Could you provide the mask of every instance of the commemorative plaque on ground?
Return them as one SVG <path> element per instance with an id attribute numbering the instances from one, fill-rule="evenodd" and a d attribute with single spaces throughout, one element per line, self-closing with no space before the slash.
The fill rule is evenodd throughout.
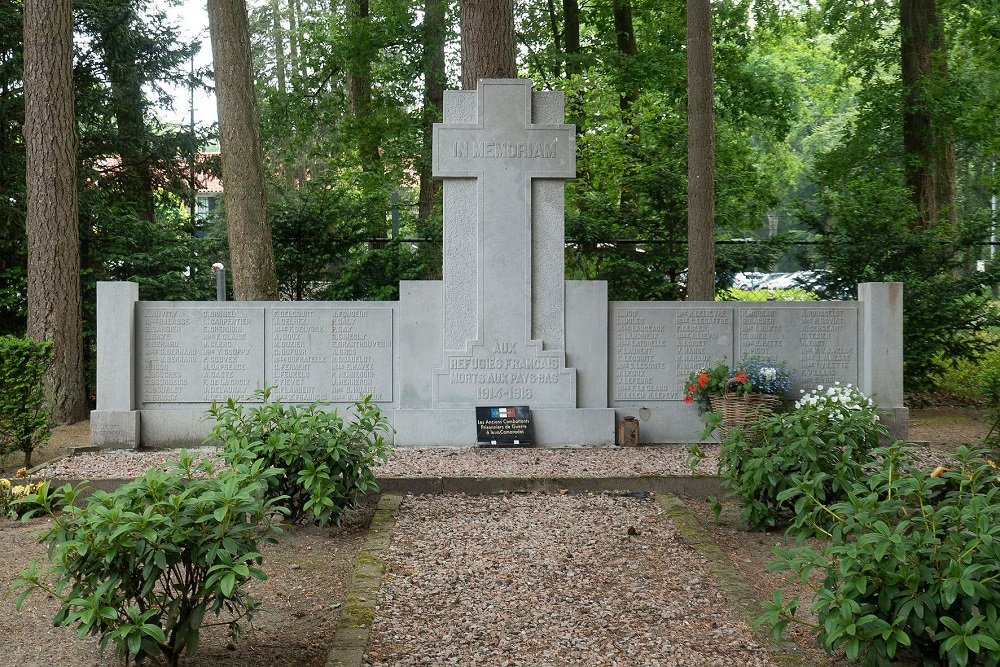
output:
<path id="1" fill-rule="evenodd" d="M 529 406 L 501 407 L 488 407 L 476 406 L 477 441 L 482 446 L 528 446 L 532 444 L 531 413 Z"/>

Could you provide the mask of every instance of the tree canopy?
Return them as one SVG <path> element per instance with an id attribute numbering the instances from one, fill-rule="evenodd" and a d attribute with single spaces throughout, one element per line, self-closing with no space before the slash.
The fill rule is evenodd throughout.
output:
<path id="1" fill-rule="evenodd" d="M 986 287 L 997 283 L 990 243 L 998 181 L 995 158 L 1000 146 L 1000 9 L 989 0 L 765 2 L 721 0 L 711 4 L 714 105 L 714 220 L 718 286 L 724 286 L 735 271 L 796 267 L 825 269 L 827 295 L 842 298 L 862 280 L 902 280 L 906 285 L 907 380 L 912 388 L 927 384 L 937 368 L 984 346 L 981 330 L 995 320 Z M 428 178 L 430 124 L 441 119 L 441 90 L 461 88 L 460 3 L 455 0 L 345 0 L 250 0 L 249 28 L 279 293 L 286 299 L 396 298 L 399 279 L 440 278 L 440 191 Z M 688 202 L 686 8 L 685 0 L 525 0 L 513 4 L 516 72 L 541 88 L 566 92 L 568 121 L 577 125 L 578 179 L 566 188 L 567 278 L 608 280 L 612 299 L 676 299 L 685 297 Z M 174 128 L 156 120 L 164 82 L 188 80 L 187 62 L 193 46 L 177 40 L 177 26 L 146 0 L 78 0 L 74 10 L 76 49 L 74 61 L 85 338 L 92 343 L 93 282 L 101 278 L 138 280 L 145 299 L 200 298 L 212 295 L 211 263 L 225 257 L 226 226 L 190 218 L 189 160 L 213 128 Z M 26 324 L 25 177 L 22 6 L 18 0 L 0 9 L 0 330 L 19 333 Z M 934 10 L 916 17 L 933 29 L 915 32 L 914 11 Z M 196 85 L 210 84 L 209 72 L 197 72 Z"/>

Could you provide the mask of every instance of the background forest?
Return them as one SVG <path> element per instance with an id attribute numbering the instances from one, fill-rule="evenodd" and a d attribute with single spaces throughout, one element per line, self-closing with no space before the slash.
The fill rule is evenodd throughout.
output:
<path id="1" fill-rule="evenodd" d="M 849 297 L 859 281 L 904 281 L 907 390 L 933 387 L 944 368 L 993 348 L 989 329 L 997 320 L 989 289 L 998 282 L 990 242 L 996 220 L 1000 134 L 1000 10 L 993 0 L 881 0 L 757 1 L 719 0 L 712 3 L 715 92 L 715 216 L 717 285 L 727 287 L 736 271 L 824 269 L 817 287 L 827 299 Z M 460 87 L 457 0 L 252 0 L 250 26 L 268 186 L 268 205 L 280 293 L 287 299 L 396 299 L 399 279 L 440 278 L 440 192 L 430 177 L 430 124 L 440 119 L 442 90 Z M 518 71 L 541 88 L 566 92 L 568 118 L 578 132 L 578 179 L 567 187 L 567 279 L 607 279 L 610 299 L 684 299 L 683 273 L 687 265 L 687 97 L 685 3 L 681 0 L 519 0 L 515 5 Z M 182 42 L 163 9 L 145 0 L 78 0 L 74 7 L 74 77 L 86 352 L 92 365 L 95 280 L 136 280 L 144 299 L 214 299 L 213 261 L 227 262 L 225 224 L 191 217 L 191 157 L 212 141 L 214 128 L 168 126 L 157 120 L 157 109 L 174 103 L 162 89 L 168 83 L 211 87 L 211 71 L 190 71 L 191 45 Z M 0 21 L 0 333 L 23 333 L 26 321 L 25 162 L 21 0 L 2 0 Z M 201 160 L 198 172 L 217 170 L 212 160 Z"/>

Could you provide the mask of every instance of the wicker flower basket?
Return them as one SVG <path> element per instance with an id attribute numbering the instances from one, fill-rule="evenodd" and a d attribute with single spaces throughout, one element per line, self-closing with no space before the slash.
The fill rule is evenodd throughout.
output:
<path id="1" fill-rule="evenodd" d="M 761 416 L 770 414 L 780 401 L 778 396 L 770 394 L 750 393 L 742 395 L 730 394 L 711 396 L 710 400 L 713 411 L 722 414 L 722 421 L 719 426 L 720 440 L 725 440 L 732 428 L 746 428 L 750 426 Z"/>

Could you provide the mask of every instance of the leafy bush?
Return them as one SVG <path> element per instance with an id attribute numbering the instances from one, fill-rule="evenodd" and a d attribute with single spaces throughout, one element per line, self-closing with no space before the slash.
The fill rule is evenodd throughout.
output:
<path id="1" fill-rule="evenodd" d="M 854 387 L 837 385 L 826 388 L 820 386 L 800 398 L 789 413 L 768 415 L 761 418 L 753 429 L 733 429 L 722 443 L 719 458 L 719 469 L 723 485 L 741 506 L 741 517 L 750 527 L 769 528 L 794 518 L 791 529 L 806 534 L 828 522 L 818 510 L 810 511 L 805 498 L 793 503 L 784 493 L 794 487 L 820 502 L 831 502 L 841 498 L 854 481 L 861 478 L 873 451 L 888 434 L 887 428 L 879 422 L 874 403 Z"/>
<path id="2" fill-rule="evenodd" d="M 767 290 L 763 289 L 749 290 L 734 288 L 727 288 L 720 290 L 716 298 L 717 301 L 763 302 L 768 301 L 817 301 L 818 297 L 815 293 L 800 287 L 792 287 L 793 288 Z"/>
<path id="3" fill-rule="evenodd" d="M 355 403 L 353 418 L 345 421 L 335 411 L 325 412 L 320 403 L 303 406 L 285 406 L 279 401 L 270 401 L 270 388 L 254 392 L 265 403 L 251 409 L 232 399 L 223 404 L 213 403 L 207 414 L 218 422 L 206 442 L 222 444 L 222 457 L 232 464 L 260 461 L 266 466 L 282 468 L 283 473 L 269 479 L 268 490 L 271 498 L 282 498 L 281 504 L 288 510 L 290 521 L 299 523 L 309 519 L 321 525 L 339 521 L 344 511 L 355 506 L 362 495 L 378 489 L 372 467 L 388 458 L 392 451 L 383 438 L 391 430 L 381 410 L 367 397 Z"/>
<path id="4" fill-rule="evenodd" d="M 26 500 L 39 504 L 52 521 L 43 538 L 48 541 L 56 582 L 51 586 L 34 563 L 13 586 L 24 589 L 16 602 L 19 609 L 30 592 L 41 589 L 61 602 L 53 623 L 58 626 L 76 625 L 80 635 L 99 635 L 101 648 L 113 642 L 119 655 L 141 662 L 160 653 L 174 666 L 183 653 L 196 650 L 205 613 L 227 611 L 232 617 L 225 621 L 234 637 L 241 633 L 241 621 L 250 618 L 257 605 L 243 587 L 251 578 L 265 579 L 257 543 L 278 531 L 270 517 L 279 510 L 276 499 L 266 499 L 267 483 L 281 472 L 258 464 L 225 470 L 213 477 L 210 463 L 194 464 L 193 457 L 184 452 L 173 471 L 149 470 L 146 475 L 110 493 L 96 490 L 84 507 L 76 504 L 82 490 L 68 485 L 50 492 L 47 484 Z M 55 506 L 64 503 L 64 512 L 55 514 Z"/>
<path id="5" fill-rule="evenodd" d="M 830 541 L 819 549 L 808 546 L 774 550 L 779 559 L 769 567 L 773 570 L 789 570 L 805 581 L 817 569 L 823 572 L 823 582 L 815 591 L 811 607 L 819 622 L 815 627 L 822 645 L 830 652 L 843 648 L 850 659 L 863 658 L 866 665 L 888 665 L 906 646 L 918 657 L 939 660 L 942 665 L 1000 665 L 1000 488 L 996 464 L 983 458 L 986 450 L 957 449 L 948 467 L 931 472 L 909 468 L 899 445 L 880 451 L 882 468 L 866 480 L 854 482 L 838 502 L 826 503 L 810 497 L 807 489 L 793 489 L 784 494 L 788 500 L 802 499 L 833 519 Z M 801 620 L 795 615 L 799 600 L 784 601 L 778 590 L 761 620 L 771 623 L 778 638 L 788 623 Z"/>
<path id="6" fill-rule="evenodd" d="M 18 450 L 24 452 L 24 465 L 29 468 L 33 450 L 48 439 L 51 429 L 44 391 L 43 378 L 52 354 L 52 343 L 48 341 L 37 343 L 25 337 L 0 336 L 0 457 Z"/>

